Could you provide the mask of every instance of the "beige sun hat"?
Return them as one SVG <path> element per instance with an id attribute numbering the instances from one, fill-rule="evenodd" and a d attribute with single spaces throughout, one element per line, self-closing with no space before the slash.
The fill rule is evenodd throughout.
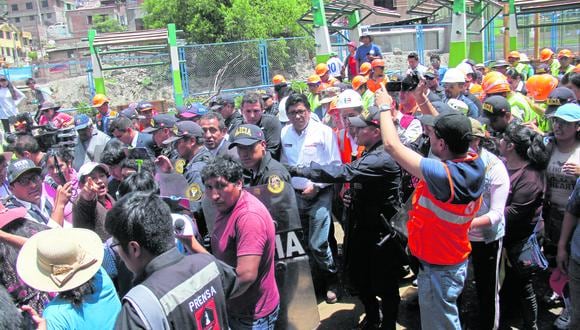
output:
<path id="1" fill-rule="evenodd" d="M 91 230 L 78 228 L 56 228 L 37 233 L 28 239 L 21 249 L 17 261 L 17 273 L 24 282 L 31 287 L 44 292 L 61 292 L 70 290 L 78 287 L 90 280 L 97 272 L 101 266 L 104 254 L 103 243 L 97 234 Z"/>

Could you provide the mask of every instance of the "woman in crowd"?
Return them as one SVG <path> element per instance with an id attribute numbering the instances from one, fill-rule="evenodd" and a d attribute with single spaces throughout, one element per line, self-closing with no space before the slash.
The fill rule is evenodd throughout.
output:
<path id="1" fill-rule="evenodd" d="M 501 154 L 505 159 L 510 181 L 510 190 L 507 200 L 504 214 L 506 222 L 506 228 L 504 240 L 504 245 L 508 256 L 522 241 L 526 241 L 532 235 L 541 216 L 546 181 L 543 171 L 548 164 L 551 144 L 545 144 L 542 135 L 522 125 L 513 124 L 508 126 L 503 137 L 500 141 L 499 148 Z M 511 296 L 520 298 L 524 324 L 523 329 L 537 329 L 537 315 L 538 307 L 532 281 L 532 275 L 519 273 L 513 265 L 510 265 L 509 256 L 506 271 L 506 276 L 502 289 L 502 314 L 510 309 L 506 300 L 510 296 L 506 289 L 512 289 L 516 291 Z"/>
<path id="2" fill-rule="evenodd" d="M 42 292 L 58 292 L 58 296 L 48 303 L 42 314 L 43 320 L 38 319 L 38 314 L 30 307 L 22 308 L 32 315 L 35 320 L 46 323 L 47 329 L 100 329 L 104 330 L 113 329 L 117 316 L 121 309 L 121 304 L 112 281 L 101 266 L 103 259 L 103 245 L 98 235 L 88 229 L 70 228 L 66 229 L 58 228 L 41 232 L 29 238 L 22 248 L 17 261 L 17 268 L 18 274 L 22 280 L 30 286 Z"/>
<path id="3" fill-rule="evenodd" d="M 64 209 L 64 218 L 63 227 L 72 227 L 73 217 L 73 202 L 78 198 L 78 180 L 76 171 L 72 168 L 73 154 L 69 149 L 63 148 L 59 148 L 57 149 L 49 149 L 44 157 L 43 163 L 46 164 L 47 175 L 45 177 L 43 185 L 43 196 L 45 196 L 52 205 L 55 205 L 55 199 L 57 195 L 57 190 L 58 186 L 63 186 L 63 189 L 69 190 L 71 196 Z"/>
<path id="4" fill-rule="evenodd" d="M 18 113 L 17 106 L 25 97 L 21 91 L 14 87 L 12 83 L 8 80 L 6 76 L 0 74 L 0 119 L 2 122 L 4 132 L 10 132 L 9 118 L 16 115 Z"/>
<path id="5" fill-rule="evenodd" d="M 483 198 L 481 207 L 471 224 L 469 232 L 469 238 L 472 247 L 471 258 L 476 286 L 477 297 L 480 309 L 479 318 L 481 329 L 496 329 L 499 324 L 499 274 L 503 237 L 505 233 L 505 223 L 504 210 L 510 186 L 508 173 L 504 164 L 499 158 L 484 147 L 486 140 L 486 133 L 481 124 L 477 120 L 470 118 L 472 124 L 473 138 L 470 148 L 479 155 L 485 166 L 485 173 Z"/>

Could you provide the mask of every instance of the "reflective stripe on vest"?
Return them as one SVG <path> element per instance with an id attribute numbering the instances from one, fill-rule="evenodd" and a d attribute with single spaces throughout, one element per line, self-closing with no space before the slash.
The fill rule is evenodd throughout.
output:
<path id="1" fill-rule="evenodd" d="M 465 210 L 466 214 L 460 215 L 443 209 L 439 207 L 432 201 L 422 194 L 417 201 L 418 205 L 422 206 L 435 214 L 439 219 L 456 224 L 463 224 L 472 220 L 473 218 L 473 209 L 475 208 L 476 202 L 474 201 L 468 204 Z"/>
<path id="2" fill-rule="evenodd" d="M 194 292 L 197 292 L 221 275 L 215 262 L 211 262 L 211 263 L 170 291 L 160 298 L 159 301 L 167 315 L 168 315 L 181 304 L 190 298 Z"/>

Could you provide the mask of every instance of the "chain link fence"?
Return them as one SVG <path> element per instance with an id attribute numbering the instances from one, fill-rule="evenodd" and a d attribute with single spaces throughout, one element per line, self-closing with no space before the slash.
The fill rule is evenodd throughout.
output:
<path id="1" fill-rule="evenodd" d="M 297 38 L 271 39 L 196 45 L 186 45 L 181 47 L 180 55 L 185 73 L 182 78 L 184 82 L 184 93 L 186 97 L 192 97 L 217 93 L 219 91 L 229 91 L 234 92 L 249 89 L 256 89 L 265 87 L 271 84 L 272 77 L 277 74 L 283 74 L 287 80 L 305 79 L 308 73 L 312 68 L 312 60 L 314 56 L 314 39 L 306 38 Z"/>

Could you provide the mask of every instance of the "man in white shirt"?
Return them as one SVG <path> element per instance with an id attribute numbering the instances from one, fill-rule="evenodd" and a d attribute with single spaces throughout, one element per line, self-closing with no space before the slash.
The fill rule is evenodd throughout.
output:
<path id="1" fill-rule="evenodd" d="M 333 164 L 341 164 L 336 136 L 329 127 L 310 119 L 311 113 L 307 97 L 302 94 L 294 94 L 289 96 L 286 103 L 287 115 L 291 125 L 287 125 L 282 129 L 281 138 L 282 148 L 281 163 L 291 166 L 309 166 L 312 161 L 322 165 Z M 317 267 L 326 277 L 327 294 L 326 299 L 328 303 L 335 303 L 337 299 L 335 286 L 336 282 L 336 268 L 328 241 L 328 235 L 332 221 L 331 214 L 333 194 L 333 185 L 315 183 L 303 177 L 292 177 L 291 182 L 296 192 L 297 202 L 304 228 L 308 228 L 308 246 Z"/>
<path id="2" fill-rule="evenodd" d="M 424 75 L 426 72 L 428 68 L 420 63 L 418 54 L 415 52 L 410 52 L 407 58 L 409 66 L 409 69 L 415 71 L 413 70 L 419 71 L 420 75 Z"/>

